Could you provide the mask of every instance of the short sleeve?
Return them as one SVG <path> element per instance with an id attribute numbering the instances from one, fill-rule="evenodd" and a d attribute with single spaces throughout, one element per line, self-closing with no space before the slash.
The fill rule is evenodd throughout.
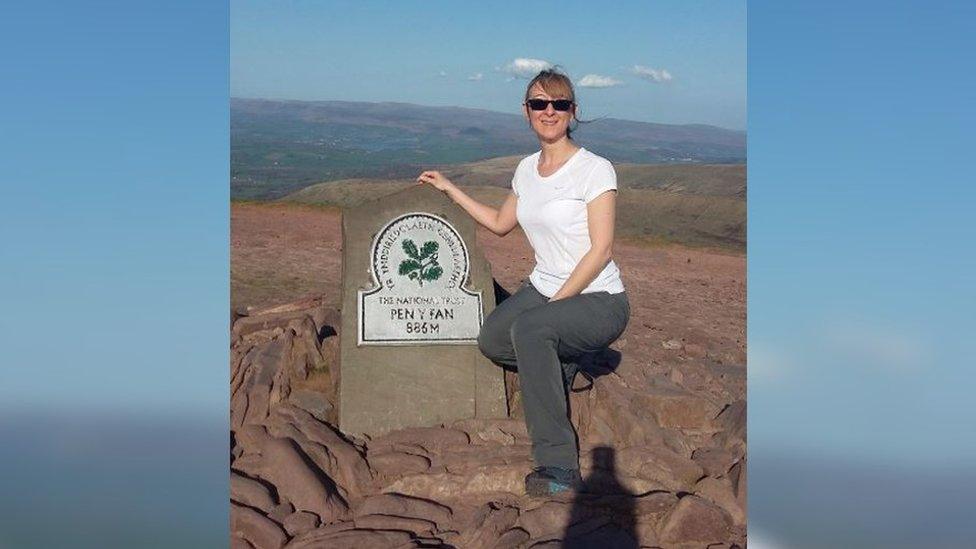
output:
<path id="1" fill-rule="evenodd" d="M 517 168 L 513 176 L 511 184 L 512 191 L 516 196 L 517 197 L 519 196 L 519 192 L 517 187 L 517 183 L 519 178 L 519 171 Z"/>
<path id="2" fill-rule="evenodd" d="M 591 170 L 583 182 L 583 194 L 584 202 L 588 203 L 606 191 L 617 189 L 617 180 L 615 171 L 611 163 L 607 160 L 601 159 Z"/>

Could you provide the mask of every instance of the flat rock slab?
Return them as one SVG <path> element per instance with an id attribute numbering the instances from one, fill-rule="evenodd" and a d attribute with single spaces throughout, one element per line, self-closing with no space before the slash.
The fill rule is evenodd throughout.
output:
<path id="1" fill-rule="evenodd" d="M 507 418 L 503 370 L 480 354 L 476 341 L 478 328 L 496 304 L 490 266 L 476 243 L 475 221 L 441 192 L 426 185 L 413 187 L 343 211 L 342 230 L 342 314 L 340 336 L 339 428 L 346 434 L 376 436 L 407 427 L 437 426 L 468 418 Z"/>

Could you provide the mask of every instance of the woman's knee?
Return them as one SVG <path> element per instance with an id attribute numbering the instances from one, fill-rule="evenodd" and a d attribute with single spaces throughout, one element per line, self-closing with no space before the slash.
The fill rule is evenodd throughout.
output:
<path id="1" fill-rule="evenodd" d="M 502 354 L 505 342 L 502 338 L 508 335 L 506 331 L 501 329 L 496 323 L 491 322 L 491 316 L 481 326 L 477 339 L 478 348 L 482 354 L 490 359 L 497 359 Z"/>

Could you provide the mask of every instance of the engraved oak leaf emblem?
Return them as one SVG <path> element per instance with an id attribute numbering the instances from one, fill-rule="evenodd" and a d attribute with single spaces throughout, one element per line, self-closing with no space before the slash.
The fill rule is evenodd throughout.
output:
<path id="1" fill-rule="evenodd" d="M 408 276 L 410 280 L 417 280 L 422 288 L 424 281 L 436 280 L 443 274 L 443 269 L 437 262 L 438 243 L 434 241 L 426 241 L 420 250 L 411 239 L 405 239 L 402 243 L 403 250 L 409 257 L 401 262 L 399 266 L 399 274 Z"/>

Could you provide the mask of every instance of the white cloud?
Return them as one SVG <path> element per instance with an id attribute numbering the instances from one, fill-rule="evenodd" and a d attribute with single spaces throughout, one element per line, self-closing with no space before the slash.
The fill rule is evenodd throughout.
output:
<path id="1" fill-rule="evenodd" d="M 798 339 L 788 338 L 782 341 L 763 340 L 757 335 L 749 335 L 747 365 L 750 383 L 770 384 L 789 383 L 821 371 L 825 363 L 846 372 L 861 375 L 915 376 L 931 365 L 937 352 L 931 338 L 917 329 L 913 330 L 874 319 L 861 318 L 840 312 L 797 330 Z"/>
<path id="2" fill-rule="evenodd" d="M 894 371 L 906 373 L 919 371 L 933 353 L 931 347 L 922 335 L 905 329 L 885 325 L 879 322 L 853 318 L 841 318 L 829 324 L 825 329 L 824 342 L 826 348 L 853 365 L 865 366 L 886 371 Z"/>
<path id="3" fill-rule="evenodd" d="M 479 72 L 472 75 L 467 78 L 470 81 L 479 81 L 483 79 L 483 74 Z"/>
<path id="4" fill-rule="evenodd" d="M 606 88 L 620 85 L 624 83 L 611 77 L 593 74 L 587 74 L 580 79 L 577 83 L 580 87 L 589 88 Z"/>
<path id="5" fill-rule="evenodd" d="M 656 69 L 639 65 L 634 65 L 631 69 L 632 74 L 644 79 L 657 83 L 670 82 L 673 78 L 670 72 L 665 69 Z"/>
<path id="6" fill-rule="evenodd" d="M 525 78 L 532 78 L 539 72 L 546 69 L 552 68 L 552 64 L 544 60 L 528 58 L 517 58 L 503 67 L 500 67 L 499 70 L 506 72 L 516 77 Z"/>

